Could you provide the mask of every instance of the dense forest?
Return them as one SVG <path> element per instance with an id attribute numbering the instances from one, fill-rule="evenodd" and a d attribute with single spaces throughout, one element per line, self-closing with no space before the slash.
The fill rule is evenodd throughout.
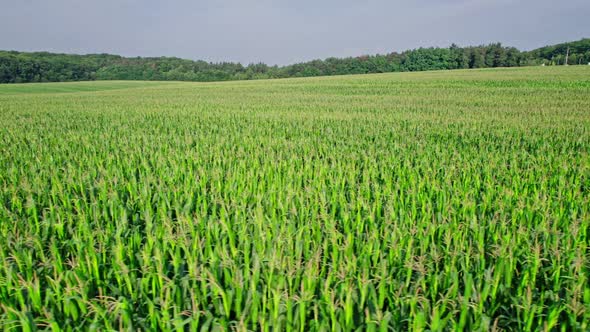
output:
<path id="1" fill-rule="evenodd" d="M 93 80 L 155 80 L 210 81 L 239 80 L 352 74 L 475 68 L 527 66 L 532 65 L 564 65 L 567 59 L 568 64 L 590 64 L 590 39 L 583 39 L 578 41 L 543 47 L 532 51 L 524 52 L 512 47 L 506 47 L 498 43 L 480 46 L 460 47 L 454 44 L 447 48 L 420 48 L 399 53 L 395 52 L 389 54 L 317 60 L 279 67 L 266 65 L 261 63 L 244 66 L 238 63 L 214 63 L 166 57 L 150 58 L 129 58 L 106 54 L 76 55 L 37 52 L 31 53 L 11 51 L 0 51 L 0 83 L 53 82 Z"/>

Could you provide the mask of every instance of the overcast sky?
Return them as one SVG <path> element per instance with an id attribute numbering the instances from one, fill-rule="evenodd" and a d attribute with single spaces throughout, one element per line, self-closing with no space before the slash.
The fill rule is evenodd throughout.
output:
<path id="1" fill-rule="evenodd" d="M 128 56 L 171 56 L 212 61 L 264 62 L 270 64 L 287 64 L 332 56 L 339 57 L 400 51 L 425 46 L 447 46 L 454 42 L 460 45 L 474 45 L 499 41 L 506 45 L 529 49 L 560 42 L 590 37 L 590 0 L 568 0 L 563 2 L 552 0 L 432 0 L 403 1 L 399 0 L 214 0 L 0 0 L 0 50 L 35 51 L 39 50 L 70 53 L 110 53 Z"/>

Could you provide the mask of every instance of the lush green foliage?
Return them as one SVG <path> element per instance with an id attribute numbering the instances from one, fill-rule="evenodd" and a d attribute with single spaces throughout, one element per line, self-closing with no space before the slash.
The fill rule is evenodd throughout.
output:
<path id="1" fill-rule="evenodd" d="M 571 42 L 548 46 L 531 51 L 529 57 L 532 59 L 538 59 L 537 61 L 542 63 L 556 65 L 561 65 L 565 64 L 565 58 L 569 48 L 568 64 L 573 65 L 579 65 L 577 64 L 585 65 L 590 64 L 590 37 L 579 41 Z"/>
<path id="2" fill-rule="evenodd" d="M 365 329 L 369 331 L 406 330 L 590 330 L 590 128 L 590 67 L 561 67 L 389 74 L 221 83 L 171 83 L 117 82 L 0 86 L 0 131 L 0 327 L 5 328 L 106 331 L 111 329 L 313 331 Z"/>
<path id="3" fill-rule="evenodd" d="M 90 80 L 128 80 L 217 81 L 319 76 L 451 69 L 524 66 L 535 64 L 563 64 L 567 47 L 571 46 L 570 64 L 583 64 L 590 61 L 590 38 L 581 41 L 545 47 L 531 52 L 521 52 L 515 48 L 505 47 L 498 43 L 484 46 L 462 48 L 453 44 L 450 48 L 423 48 L 385 55 L 363 56 L 347 58 L 329 58 L 325 60 L 317 60 L 281 67 L 262 64 L 251 64 L 247 66 L 233 63 L 208 63 L 204 61 L 193 61 L 174 58 L 127 58 L 105 54 L 84 56 L 44 53 L 0 52 L 0 83 L 79 81 Z"/>

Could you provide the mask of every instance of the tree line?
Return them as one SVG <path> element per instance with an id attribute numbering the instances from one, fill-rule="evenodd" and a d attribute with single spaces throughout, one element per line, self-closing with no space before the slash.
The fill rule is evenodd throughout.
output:
<path id="1" fill-rule="evenodd" d="M 145 80 L 210 81 L 242 80 L 375 73 L 436 70 L 525 66 L 536 65 L 564 65 L 567 53 L 568 64 L 590 64 L 590 39 L 583 39 L 578 41 L 543 47 L 532 51 L 525 52 L 512 47 L 506 47 L 499 43 L 478 46 L 460 47 L 454 44 L 446 48 L 435 47 L 414 49 L 399 53 L 395 52 L 383 55 L 371 55 L 343 58 L 330 58 L 305 62 L 284 66 L 269 66 L 262 63 L 243 65 L 239 63 L 224 62 L 216 63 L 167 57 L 130 58 L 107 54 L 74 55 L 43 52 L 30 52 L 0 51 L 0 83 L 53 82 L 99 80 Z"/>

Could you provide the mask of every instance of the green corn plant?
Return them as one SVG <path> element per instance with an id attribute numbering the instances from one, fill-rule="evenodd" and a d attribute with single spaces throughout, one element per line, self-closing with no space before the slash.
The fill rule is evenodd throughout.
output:
<path id="1" fill-rule="evenodd" d="M 0 329 L 72 331 L 139 330 L 383 331 L 412 330 L 589 330 L 590 286 L 588 280 L 588 230 L 590 226 L 590 168 L 589 67 L 562 66 L 328 77 L 264 81 L 208 83 L 98 81 L 61 84 L 0 85 Z"/>

